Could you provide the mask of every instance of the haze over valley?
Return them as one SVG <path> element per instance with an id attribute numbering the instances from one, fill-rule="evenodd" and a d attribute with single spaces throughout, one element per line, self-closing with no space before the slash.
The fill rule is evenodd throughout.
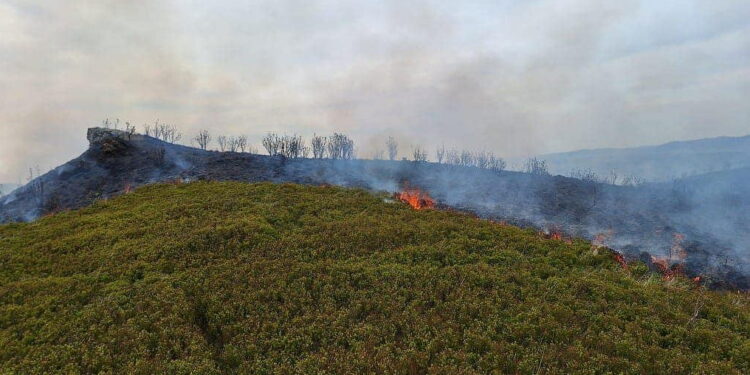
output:
<path id="1" fill-rule="evenodd" d="M 0 374 L 750 374 L 750 2 L 743 0 L 599 0 L 396 1 L 276 0 L 240 1 L 0 0 L 0 297 Z"/>

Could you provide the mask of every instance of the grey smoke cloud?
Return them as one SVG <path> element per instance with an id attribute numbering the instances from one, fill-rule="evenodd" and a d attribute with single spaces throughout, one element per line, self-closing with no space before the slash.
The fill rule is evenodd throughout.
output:
<path id="1" fill-rule="evenodd" d="M 345 1 L 123 1 L 77 0 L 37 2 L 6 0 L 0 6 L 0 181 L 17 181 L 29 166 L 54 167 L 85 149 L 84 129 L 114 116 L 140 125 L 158 119 L 179 125 L 187 137 L 206 127 L 217 133 L 246 134 L 257 143 L 267 130 L 305 134 L 345 131 L 355 139 L 366 156 L 387 135 L 397 135 L 404 145 L 445 145 L 490 150 L 507 157 L 585 148 L 641 145 L 673 140 L 748 133 L 750 81 L 750 4 L 742 0 L 601 1 L 591 0 L 483 1 Z"/>

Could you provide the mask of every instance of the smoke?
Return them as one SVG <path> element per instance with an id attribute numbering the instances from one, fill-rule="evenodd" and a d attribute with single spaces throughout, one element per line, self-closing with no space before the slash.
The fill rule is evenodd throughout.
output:
<path id="1" fill-rule="evenodd" d="M 750 111 L 744 102 L 749 93 L 750 5 L 740 0 L 698 1 L 618 1 L 572 0 L 443 2 L 364 1 L 333 3 L 326 1 L 172 1 L 61 0 L 34 4 L 18 0 L 0 3 L 0 81 L 0 181 L 15 181 L 30 165 L 55 166 L 75 156 L 85 146 L 78 134 L 105 118 L 119 117 L 139 125 L 157 119 L 180 126 L 187 140 L 202 128 L 231 135 L 248 135 L 256 144 L 267 130 L 301 134 L 346 132 L 361 145 L 360 155 L 371 155 L 383 138 L 393 134 L 402 138 L 402 154 L 412 145 L 486 149 L 506 157 L 606 146 L 625 146 L 745 132 Z"/>
<path id="2" fill-rule="evenodd" d="M 47 213 L 82 207 L 97 199 L 113 197 L 129 189 L 155 182 L 206 180 L 264 181 L 338 185 L 394 193 L 411 186 L 427 191 L 440 205 L 523 226 L 560 230 L 569 235 L 591 239 L 606 232 L 605 245 L 636 258 L 643 252 L 659 256 L 669 255 L 677 237 L 687 252 L 687 265 L 691 273 L 713 276 L 735 287 L 750 289 L 750 236 L 747 232 L 750 212 L 750 168 L 719 172 L 668 183 L 653 183 L 637 187 L 610 185 L 563 177 L 421 162 L 370 160 L 294 159 L 237 153 L 220 153 L 170 144 L 148 137 L 137 135 L 131 139 L 122 132 L 92 129 L 89 133 L 92 147 L 81 156 L 36 179 L 0 200 L 0 221 L 24 220 L 29 221 Z"/>

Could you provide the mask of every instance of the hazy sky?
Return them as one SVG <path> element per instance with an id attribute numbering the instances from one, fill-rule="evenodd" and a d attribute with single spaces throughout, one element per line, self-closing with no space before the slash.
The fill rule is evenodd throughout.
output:
<path id="1" fill-rule="evenodd" d="M 203 127 L 222 134 L 248 135 L 256 144 L 268 130 L 307 135 L 343 131 L 351 135 L 365 157 L 388 135 L 400 137 L 403 150 L 411 145 L 468 147 L 491 150 L 508 157 L 585 148 L 650 144 L 672 140 L 750 134 L 750 0 L 626 0 L 420 1 L 386 0 L 372 1 L 286 0 L 250 1 L 0 0 L 0 181 L 16 182 L 29 166 L 54 167 L 86 150 L 85 129 L 113 117 L 140 125 L 157 119 L 180 126 L 187 139 Z"/>

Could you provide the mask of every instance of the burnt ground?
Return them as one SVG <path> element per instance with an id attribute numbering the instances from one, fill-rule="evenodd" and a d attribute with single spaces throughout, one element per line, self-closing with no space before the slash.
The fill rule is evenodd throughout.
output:
<path id="1" fill-rule="evenodd" d="M 735 182 L 722 186 L 700 181 L 631 187 L 615 186 L 557 176 L 536 175 L 506 171 L 499 172 L 441 164 L 398 161 L 360 160 L 294 159 L 251 154 L 208 151 L 167 143 L 140 135 L 128 136 L 120 132 L 101 129 L 89 129 L 90 147 L 86 152 L 0 200 L 0 222 L 29 221 L 52 212 L 83 207 L 99 199 L 106 199 L 142 185 L 160 182 L 205 180 L 258 182 L 262 181 L 336 185 L 391 192 L 399 191 L 409 186 L 425 190 L 442 205 L 522 226 L 562 232 L 568 235 L 592 239 L 598 235 L 605 245 L 621 252 L 631 259 L 650 259 L 649 254 L 664 256 L 682 247 L 689 256 L 683 261 L 689 275 L 706 275 L 711 285 L 718 287 L 750 289 L 747 239 L 748 197 Z"/>

